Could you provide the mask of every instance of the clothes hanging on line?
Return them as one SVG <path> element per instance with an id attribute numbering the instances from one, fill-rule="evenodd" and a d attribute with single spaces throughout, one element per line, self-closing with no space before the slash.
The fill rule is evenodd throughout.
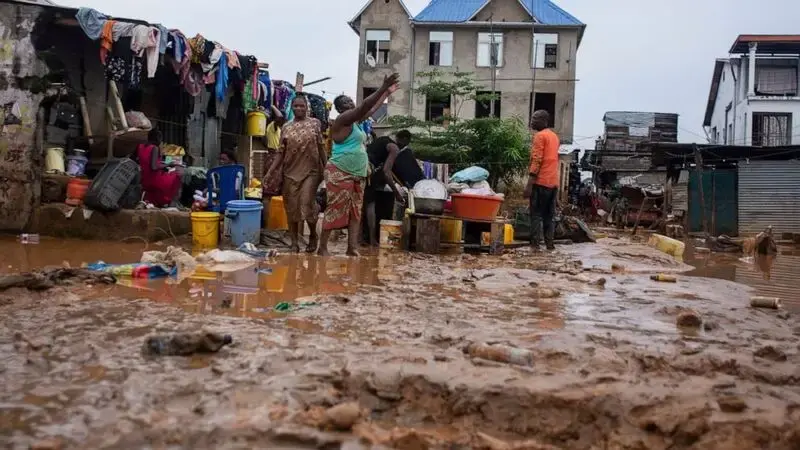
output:
<path id="1" fill-rule="evenodd" d="M 425 179 L 434 179 L 444 184 L 449 184 L 449 164 L 435 163 L 424 161 L 418 161 L 418 163 L 423 172 Z"/>

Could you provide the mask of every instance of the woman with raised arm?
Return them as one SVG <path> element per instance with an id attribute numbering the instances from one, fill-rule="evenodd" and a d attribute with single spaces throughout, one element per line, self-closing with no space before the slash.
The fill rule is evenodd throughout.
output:
<path id="1" fill-rule="evenodd" d="M 366 136 L 358 123 L 366 119 L 376 105 L 397 89 L 398 73 L 386 77 L 380 89 L 365 99 L 360 105 L 356 106 L 352 99 L 342 94 L 334 100 L 334 106 L 339 114 L 330 127 L 333 141 L 332 155 L 325 168 L 324 174 L 327 196 L 327 203 L 322 226 L 322 231 L 318 253 L 323 256 L 328 255 L 328 240 L 333 230 L 347 228 L 348 232 L 348 243 L 347 256 L 358 256 L 357 248 L 360 234 L 365 182 L 368 175 L 368 158 L 365 145 Z"/>

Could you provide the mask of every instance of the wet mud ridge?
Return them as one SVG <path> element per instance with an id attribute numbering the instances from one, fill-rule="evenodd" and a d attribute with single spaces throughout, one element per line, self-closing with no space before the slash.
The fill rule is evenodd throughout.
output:
<path id="1" fill-rule="evenodd" d="M 58 287 L 40 293 L 14 288 L 0 294 L 0 353 L 4 358 L 0 371 L 0 447 L 24 449 L 110 448 L 539 449 L 791 449 L 800 447 L 800 374 L 797 369 L 799 328 L 789 312 L 749 308 L 750 289 L 732 282 L 681 276 L 682 265 L 647 253 L 645 247 L 614 245 L 608 248 L 574 246 L 549 256 L 513 254 L 501 258 L 394 256 L 388 269 L 378 264 L 376 282 L 360 284 L 349 294 L 320 293 L 294 300 L 310 306 L 260 319 L 191 314 L 175 305 L 98 295 L 98 287 Z M 202 331 L 232 336 L 232 343 L 208 353 L 185 356 L 145 356 L 141 347 L 152 335 Z M 654 272 L 677 273 L 675 284 L 650 280 Z"/>

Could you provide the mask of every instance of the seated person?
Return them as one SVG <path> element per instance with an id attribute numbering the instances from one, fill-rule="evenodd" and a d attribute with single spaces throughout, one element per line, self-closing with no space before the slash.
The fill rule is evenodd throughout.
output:
<path id="1" fill-rule="evenodd" d="M 223 149 L 219 156 L 219 162 L 218 166 L 234 165 L 238 165 L 238 161 L 236 157 L 236 152 L 231 149 Z"/>
<path id="2" fill-rule="evenodd" d="M 160 148 L 162 141 L 162 134 L 159 130 L 154 128 L 148 134 L 148 142 L 144 144 L 139 144 L 133 158 L 138 162 L 140 167 L 142 188 L 144 195 L 144 201 L 152 204 L 157 207 L 164 207 L 168 206 L 179 207 L 182 179 L 181 165 L 176 163 L 163 164 Z"/>

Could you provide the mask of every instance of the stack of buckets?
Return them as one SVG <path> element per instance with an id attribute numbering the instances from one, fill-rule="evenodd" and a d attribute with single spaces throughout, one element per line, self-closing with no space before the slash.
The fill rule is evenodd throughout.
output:
<path id="1" fill-rule="evenodd" d="M 230 234 L 231 243 L 237 248 L 245 243 L 258 244 L 260 240 L 261 224 L 261 218 L 263 206 L 261 202 L 256 200 L 235 200 L 227 203 L 224 214 L 225 228 Z M 220 237 L 220 223 L 224 215 L 216 212 L 192 212 L 191 217 L 192 222 L 193 246 L 200 248 L 218 248 Z"/>

